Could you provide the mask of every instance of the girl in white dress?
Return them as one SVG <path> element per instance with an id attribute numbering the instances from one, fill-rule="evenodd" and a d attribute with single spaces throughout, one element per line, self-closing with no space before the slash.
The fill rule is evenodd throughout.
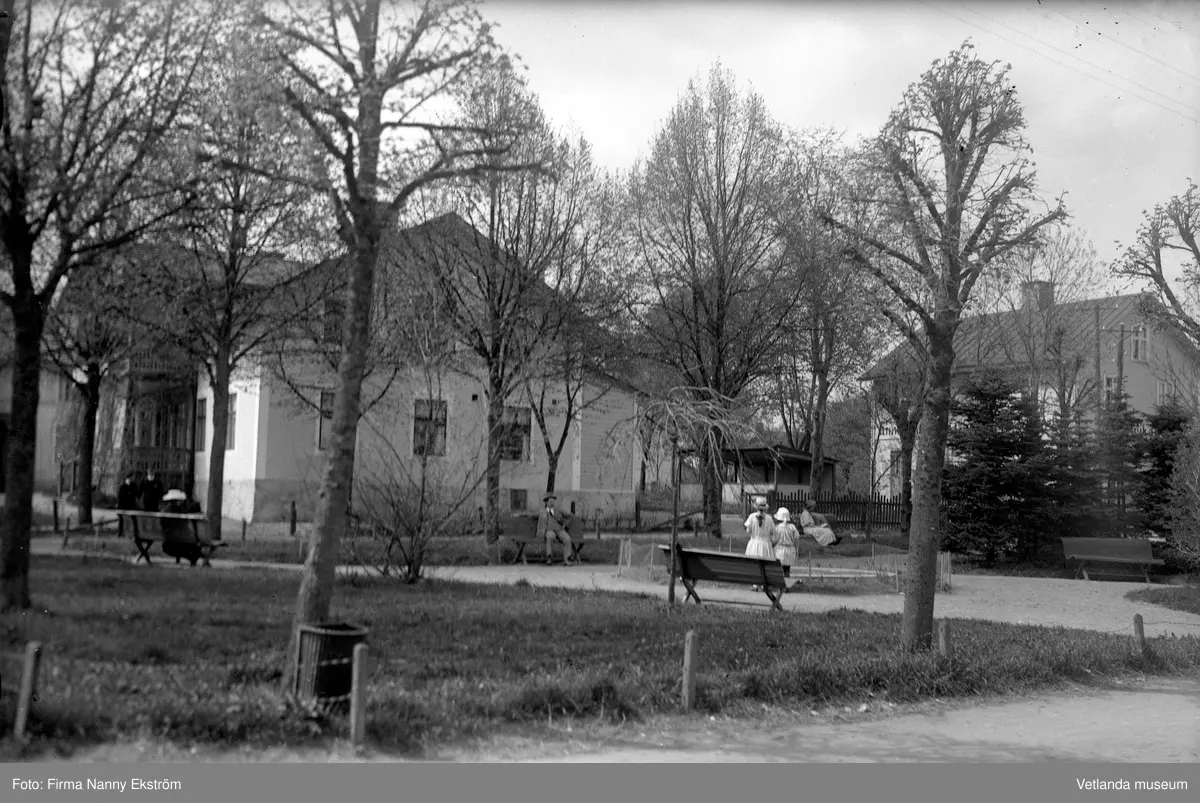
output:
<path id="1" fill-rule="evenodd" d="M 791 522 L 789 509 L 782 507 L 775 513 L 776 527 L 776 536 L 775 557 L 783 564 L 785 577 L 790 577 L 790 571 L 797 559 L 800 534 L 795 524 Z"/>
<path id="2" fill-rule="evenodd" d="M 752 557 L 769 558 L 774 558 L 775 529 L 773 519 L 767 512 L 767 502 L 765 497 L 756 497 L 755 502 L 756 511 L 750 514 L 744 524 L 745 528 L 750 535 L 745 554 Z"/>

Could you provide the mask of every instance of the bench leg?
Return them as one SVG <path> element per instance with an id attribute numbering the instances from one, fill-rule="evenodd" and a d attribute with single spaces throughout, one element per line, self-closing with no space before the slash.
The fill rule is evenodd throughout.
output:
<path id="1" fill-rule="evenodd" d="M 685 597 L 685 602 L 689 599 L 693 599 L 697 604 L 701 604 L 701 600 L 695 590 L 694 585 L 694 581 L 681 577 L 681 580 L 687 592 L 687 597 Z"/>
<path id="2" fill-rule="evenodd" d="M 781 604 L 779 595 L 773 593 L 769 586 L 762 586 L 763 590 L 770 600 L 774 610 L 782 611 L 784 610 Z"/>
<path id="3" fill-rule="evenodd" d="M 134 542 L 139 554 L 135 560 L 135 564 L 143 559 L 149 565 L 153 565 L 149 553 L 149 549 L 153 542 L 140 540 L 135 538 Z"/>
<path id="4" fill-rule="evenodd" d="M 526 542 L 522 541 L 517 541 L 518 549 L 513 561 L 514 565 L 518 560 L 523 564 L 527 565 L 527 560 L 524 555 L 524 553 Z"/>
<path id="5" fill-rule="evenodd" d="M 580 554 L 586 545 L 586 542 L 581 541 L 579 542 L 572 542 L 571 551 L 571 559 L 578 561 L 580 558 Z"/>

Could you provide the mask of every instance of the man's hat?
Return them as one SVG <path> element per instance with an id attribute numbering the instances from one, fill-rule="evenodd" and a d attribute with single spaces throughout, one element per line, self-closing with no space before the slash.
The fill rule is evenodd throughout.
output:
<path id="1" fill-rule="evenodd" d="M 543 504 L 552 500 L 556 500 L 556 496 L 553 494 L 548 494 L 542 498 Z"/>

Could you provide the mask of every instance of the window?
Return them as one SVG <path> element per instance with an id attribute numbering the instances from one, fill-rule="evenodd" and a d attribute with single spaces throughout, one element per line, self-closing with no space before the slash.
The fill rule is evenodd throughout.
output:
<path id="1" fill-rule="evenodd" d="M 1159 380 L 1157 383 L 1157 403 L 1159 407 L 1177 403 L 1178 399 L 1174 383 L 1172 382 Z"/>
<path id="2" fill-rule="evenodd" d="M 198 399 L 196 402 L 196 415 L 195 426 L 196 448 L 196 453 L 204 453 L 207 449 L 207 399 Z"/>
<path id="3" fill-rule="evenodd" d="M 1115 401 L 1117 394 L 1117 377 L 1107 376 L 1104 382 L 1104 402 L 1107 406 Z"/>
<path id="4" fill-rule="evenodd" d="M 331 437 L 334 402 L 335 395 L 333 391 L 321 391 L 319 401 L 319 410 L 317 426 L 317 449 L 324 452 L 328 449 Z"/>
<path id="5" fill-rule="evenodd" d="M 324 312 L 322 322 L 322 335 L 321 342 L 328 344 L 337 344 L 341 342 L 343 320 L 345 316 L 345 303 L 343 299 L 337 298 L 325 299 L 324 306 Z"/>
<path id="6" fill-rule="evenodd" d="M 444 456 L 446 452 L 447 404 L 445 400 L 416 399 L 414 403 L 413 454 L 419 457 Z"/>
<path id="7" fill-rule="evenodd" d="M 531 409 L 526 407 L 505 407 L 501 422 L 500 445 L 500 456 L 501 460 L 518 461 L 528 461 L 530 457 L 531 429 Z"/>
<path id="8" fill-rule="evenodd" d="M 528 510 L 528 493 L 527 489 L 510 489 L 510 508 L 512 512 L 519 512 Z"/>
<path id="9" fill-rule="evenodd" d="M 236 393 L 229 393 L 228 414 L 227 430 L 226 439 L 226 451 L 234 451 L 236 446 L 237 397 Z"/>
<path id="10" fill-rule="evenodd" d="M 887 473 L 889 491 L 889 495 L 894 497 L 900 495 L 902 491 L 901 484 L 901 450 L 897 449 L 892 449 L 889 453 L 889 461 Z"/>
<path id="11" fill-rule="evenodd" d="M 1143 325 L 1135 325 L 1132 332 L 1130 353 L 1132 360 L 1143 362 L 1147 361 L 1148 341 L 1146 327 Z"/>

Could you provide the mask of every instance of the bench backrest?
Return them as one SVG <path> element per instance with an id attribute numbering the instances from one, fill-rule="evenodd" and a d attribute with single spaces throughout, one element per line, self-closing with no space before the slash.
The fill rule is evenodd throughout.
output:
<path id="1" fill-rule="evenodd" d="M 1100 557 L 1112 559 L 1125 558 L 1136 560 L 1154 559 L 1152 545 L 1147 539 L 1133 539 L 1101 537 L 1099 538 L 1062 538 L 1064 555 L 1068 559 L 1085 559 L 1089 557 Z"/>
<path id="2" fill-rule="evenodd" d="M 126 512 L 122 511 L 117 514 L 132 520 L 132 525 L 138 537 L 149 540 L 160 540 L 191 544 L 209 542 L 207 520 L 202 514 L 178 514 L 154 512 Z"/>
<path id="3" fill-rule="evenodd" d="M 682 575 L 690 580 L 703 580 L 736 583 L 751 585 L 758 584 L 774 588 L 784 588 L 786 584 L 782 565 L 778 560 L 707 550 L 677 547 Z"/>
<path id="4" fill-rule="evenodd" d="M 526 515 L 511 515 L 500 517 L 500 526 L 502 535 L 514 538 L 532 538 L 537 536 L 538 520 L 536 516 Z"/>

